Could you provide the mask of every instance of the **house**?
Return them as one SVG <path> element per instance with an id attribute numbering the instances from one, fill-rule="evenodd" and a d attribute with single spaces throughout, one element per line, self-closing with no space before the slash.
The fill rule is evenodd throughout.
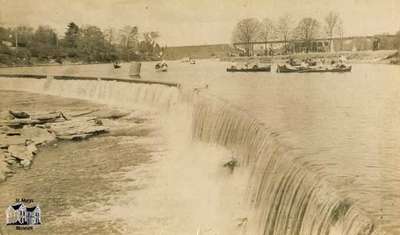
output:
<path id="1" fill-rule="evenodd" d="M 41 223 L 41 211 L 39 207 L 40 206 L 36 206 L 32 207 L 26 208 L 26 214 L 27 224 L 34 225 L 42 224 Z"/>
<path id="2" fill-rule="evenodd" d="M 41 211 L 38 205 L 37 205 L 33 207 L 27 207 L 22 203 L 15 203 L 17 204 L 10 205 L 6 210 L 6 219 L 7 225 L 36 225 L 41 224 Z"/>

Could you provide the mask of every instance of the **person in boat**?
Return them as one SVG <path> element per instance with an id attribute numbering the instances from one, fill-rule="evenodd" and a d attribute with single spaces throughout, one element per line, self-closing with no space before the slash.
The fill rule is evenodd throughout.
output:
<path id="1" fill-rule="evenodd" d="M 288 58 L 290 59 L 286 62 L 291 66 L 295 66 L 295 62 L 293 58 Z"/>
<path id="2" fill-rule="evenodd" d="M 164 60 L 162 61 L 161 62 L 156 64 L 155 67 L 155 69 L 168 68 L 168 65 L 167 64 Z"/>
<path id="3" fill-rule="evenodd" d="M 339 62 L 342 63 L 346 63 L 347 61 L 346 57 L 342 55 L 339 57 Z"/>
<path id="4" fill-rule="evenodd" d="M 113 64 L 114 68 L 116 68 L 116 69 L 121 67 L 119 63 L 119 61 L 114 61 Z"/>
<path id="5" fill-rule="evenodd" d="M 325 65 L 324 64 L 322 60 L 318 58 L 319 59 L 316 59 L 315 63 L 317 64 L 315 66 L 319 68 L 321 68 Z"/>
<path id="6" fill-rule="evenodd" d="M 307 60 L 302 60 L 302 61 L 300 65 L 301 68 L 309 68 L 309 62 L 308 64 Z"/>
<path id="7" fill-rule="evenodd" d="M 209 87 L 207 83 L 204 87 L 198 87 L 193 89 L 193 91 L 197 94 L 202 90 L 209 89 L 207 88 Z"/>
<path id="8" fill-rule="evenodd" d="M 230 67 L 232 69 L 237 69 L 237 63 L 233 62 L 231 62 Z"/>
<path id="9" fill-rule="evenodd" d="M 317 62 L 314 60 L 310 58 L 308 58 L 307 57 L 306 62 L 308 65 L 309 66 L 316 66 Z"/>
<path id="10" fill-rule="evenodd" d="M 342 54 L 339 58 L 338 63 L 336 67 L 341 68 L 346 68 L 347 66 L 346 61 L 347 63 L 347 60 Z"/>

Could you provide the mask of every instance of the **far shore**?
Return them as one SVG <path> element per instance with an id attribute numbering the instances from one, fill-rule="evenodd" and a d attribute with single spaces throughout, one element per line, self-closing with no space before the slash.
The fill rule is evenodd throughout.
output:
<path id="1" fill-rule="evenodd" d="M 228 56 L 224 57 L 196 58 L 194 55 L 193 58 L 197 59 L 219 59 L 220 61 L 231 62 L 257 62 L 255 61 L 266 63 L 283 63 L 290 58 L 301 60 L 308 58 L 315 58 L 334 59 L 343 55 L 352 63 L 389 64 L 393 64 L 400 65 L 400 56 L 398 50 L 380 50 L 376 51 L 368 50 L 366 51 L 345 51 L 331 52 L 309 53 L 302 53 L 282 55 L 266 56 Z M 28 65 L 24 64 L 16 65 L 6 65 L 0 64 L 0 69 L 5 68 L 39 67 L 62 66 L 96 65 L 107 64 L 113 64 L 110 62 L 71 62 L 69 61 L 61 64 L 52 62 L 50 63 L 41 63 Z M 166 61 L 179 61 L 184 58 L 171 60 L 166 59 Z M 150 60 L 138 61 L 141 62 L 153 62 Z M 131 63 L 129 62 L 120 62 L 123 63 Z"/>
<path id="2" fill-rule="evenodd" d="M 337 58 L 342 55 L 346 57 L 351 63 L 363 63 L 386 64 L 391 64 L 394 60 L 398 59 L 398 50 L 384 50 L 374 51 L 370 50 L 368 51 L 344 51 L 336 52 L 306 53 L 302 53 L 285 55 L 267 56 L 233 57 L 225 57 L 221 58 L 221 61 L 245 62 L 250 61 L 258 61 L 268 63 L 282 63 L 286 61 L 290 58 L 298 60 L 309 58 L 316 58 L 333 59 Z"/>

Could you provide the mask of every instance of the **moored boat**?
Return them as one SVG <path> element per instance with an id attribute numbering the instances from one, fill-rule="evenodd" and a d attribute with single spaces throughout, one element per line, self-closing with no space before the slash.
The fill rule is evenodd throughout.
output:
<path id="1" fill-rule="evenodd" d="M 167 63 L 163 61 L 164 62 L 158 63 L 155 65 L 155 70 L 158 72 L 166 72 L 168 71 L 168 67 Z"/>
<path id="2" fill-rule="evenodd" d="M 319 67 L 310 67 L 292 66 L 282 65 L 278 65 L 277 68 L 277 73 L 316 73 L 335 72 L 340 72 L 338 73 L 345 72 L 351 72 L 353 66 L 349 65 L 341 65 L 330 67 L 331 66 Z"/>
<path id="3" fill-rule="evenodd" d="M 255 65 L 251 67 L 246 66 L 244 67 L 240 67 L 240 68 L 234 65 L 232 65 L 225 70 L 228 72 L 270 72 L 271 70 L 271 65 L 267 65 L 261 66 Z"/>
<path id="4" fill-rule="evenodd" d="M 116 62 L 113 63 L 113 65 L 114 69 L 118 69 L 122 67 L 121 66 L 120 63 L 116 61 Z"/>

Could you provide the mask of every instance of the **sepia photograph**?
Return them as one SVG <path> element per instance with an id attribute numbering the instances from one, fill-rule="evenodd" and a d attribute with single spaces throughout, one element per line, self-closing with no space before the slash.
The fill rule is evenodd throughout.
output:
<path id="1" fill-rule="evenodd" d="M 400 0 L 395 0 L 60 0 L 0 0 L 0 235 L 400 235 Z"/>

